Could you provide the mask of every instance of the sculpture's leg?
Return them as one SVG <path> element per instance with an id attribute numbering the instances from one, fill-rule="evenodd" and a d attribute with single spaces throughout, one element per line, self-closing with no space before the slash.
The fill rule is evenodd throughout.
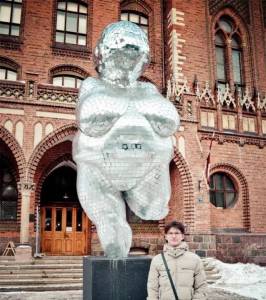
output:
<path id="1" fill-rule="evenodd" d="M 126 257 L 129 251 L 131 245 L 132 237 L 131 229 L 126 220 L 125 203 L 121 196 L 120 192 L 115 190 L 112 186 L 96 168 L 89 167 L 85 164 L 78 164 L 77 189 L 80 202 L 84 210 L 90 219 L 96 226 L 98 235 L 105 254 L 109 257 Z"/>
<path id="2" fill-rule="evenodd" d="M 130 190 L 125 193 L 126 200 L 131 210 L 138 216 L 143 219 L 148 220 L 158 220 L 162 219 L 167 215 L 168 211 L 168 202 L 170 198 L 171 189 L 169 171 L 169 166 L 159 166 L 154 169 L 134 188 Z"/>

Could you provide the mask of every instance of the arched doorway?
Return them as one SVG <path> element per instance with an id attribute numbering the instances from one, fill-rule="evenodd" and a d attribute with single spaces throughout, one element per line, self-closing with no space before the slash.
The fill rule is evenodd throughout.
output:
<path id="1" fill-rule="evenodd" d="M 88 236 L 89 232 L 89 221 L 80 205 L 77 194 L 76 187 L 76 170 L 69 166 L 59 166 L 50 172 L 48 176 L 44 180 L 41 191 L 40 203 L 41 211 L 41 252 L 51 255 L 81 255 L 88 254 L 88 248 L 90 248 L 88 244 L 90 240 Z"/>

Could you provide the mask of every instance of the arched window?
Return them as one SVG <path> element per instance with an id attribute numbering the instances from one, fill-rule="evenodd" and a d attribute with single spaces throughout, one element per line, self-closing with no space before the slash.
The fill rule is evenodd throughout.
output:
<path id="1" fill-rule="evenodd" d="M 79 88 L 81 83 L 83 79 L 83 78 L 73 75 L 61 74 L 53 77 L 53 85 L 60 86 L 68 87 L 73 88 Z"/>
<path id="2" fill-rule="evenodd" d="M 58 1 L 57 6 L 56 32 L 55 41 L 60 43 L 71 44 L 77 45 L 86 46 L 87 42 L 87 23 L 88 11 L 87 6 L 78 2 L 62 1 Z"/>
<path id="3" fill-rule="evenodd" d="M 8 162 L 5 158 L 0 156 L 0 220 L 16 220 L 17 216 L 17 205 L 18 195 L 16 186 L 16 182 L 11 170 L 11 168 Z"/>
<path id="4" fill-rule="evenodd" d="M 121 12 L 121 20 L 128 21 L 132 22 L 139 26 L 148 34 L 148 30 L 149 26 L 148 21 L 148 17 L 145 15 L 141 13 L 133 11 L 126 11 L 126 10 Z"/>
<path id="5" fill-rule="evenodd" d="M 74 88 L 79 88 L 81 83 L 85 78 L 89 76 L 89 75 L 86 71 L 81 68 L 77 66 L 71 65 L 59 65 L 57 66 L 56 66 L 50 70 L 50 81 L 53 85 Z"/>
<path id="6" fill-rule="evenodd" d="M 19 36 L 20 34 L 21 13 L 22 7 L 22 0 L 1 0 L 0 3 L 0 34 L 12 36 Z"/>
<path id="7" fill-rule="evenodd" d="M 0 66 L 0 80 L 17 80 L 17 71 L 11 69 L 3 66 Z"/>
<path id="8" fill-rule="evenodd" d="M 235 22 L 228 16 L 222 15 L 216 23 L 215 28 L 215 43 L 216 65 L 216 77 L 219 88 L 223 91 L 228 82 L 232 89 L 233 86 L 238 89 L 243 90 L 244 85 L 243 72 L 243 57 L 242 44 L 240 36 L 241 36 L 239 29 Z"/>
<path id="9" fill-rule="evenodd" d="M 234 184 L 230 177 L 227 174 L 220 172 L 213 174 L 210 179 L 210 201 L 214 206 L 224 208 L 228 208 L 233 207 L 236 201 L 237 196 L 237 192 Z"/>

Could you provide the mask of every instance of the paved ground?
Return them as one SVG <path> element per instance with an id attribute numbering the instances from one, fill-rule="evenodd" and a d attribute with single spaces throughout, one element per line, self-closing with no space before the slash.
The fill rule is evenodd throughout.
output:
<path id="1" fill-rule="evenodd" d="M 19 292 L 1 293 L 0 296 L 0 300 L 82 300 L 82 291 L 60 291 L 56 292 L 52 291 L 54 292 Z"/>
<path id="2" fill-rule="evenodd" d="M 61 292 L 28 292 L 12 293 L 14 292 L 0 294 L 0 300 L 82 300 L 82 292 L 80 291 L 68 291 L 64 292 L 60 291 Z M 219 289 L 210 288 L 208 291 L 208 295 L 207 300 L 255 300 L 255 298 L 249 298 L 230 293 Z"/>

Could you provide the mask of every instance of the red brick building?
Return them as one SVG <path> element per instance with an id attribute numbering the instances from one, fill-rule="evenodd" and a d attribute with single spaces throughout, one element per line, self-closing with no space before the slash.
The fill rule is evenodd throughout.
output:
<path id="1" fill-rule="evenodd" d="M 190 247 L 202 256 L 215 256 L 226 261 L 250 261 L 266 264 L 266 217 L 265 194 L 266 160 L 266 0 L 193 0 L 189 1 L 173 0 L 127 0 L 123 1 L 97 0 L 61 1 L 5 0 L 0 2 L 0 251 L 10 239 L 16 243 L 30 243 L 35 250 L 36 232 L 39 228 L 40 251 L 48 254 L 99 254 L 101 250 L 95 229 L 82 211 L 77 198 L 75 187 L 76 168 L 71 156 L 72 140 L 77 129 L 75 121 L 75 107 L 80 81 L 89 76 L 97 76 L 93 63 L 93 51 L 100 34 L 105 26 L 120 19 L 130 20 L 138 24 L 148 33 L 151 51 L 151 63 L 141 80 L 150 81 L 174 103 L 181 116 L 181 130 L 176 133 L 177 151 L 170 168 L 172 184 L 172 196 L 170 202 L 170 212 L 166 219 L 158 222 L 143 222 L 129 212 L 127 216 L 134 232 L 132 249 L 152 254 L 160 250 L 163 242 L 161 231 L 165 223 L 173 219 L 178 219 L 186 223 Z M 210 185 L 209 191 L 204 172 L 211 142 Z"/>

